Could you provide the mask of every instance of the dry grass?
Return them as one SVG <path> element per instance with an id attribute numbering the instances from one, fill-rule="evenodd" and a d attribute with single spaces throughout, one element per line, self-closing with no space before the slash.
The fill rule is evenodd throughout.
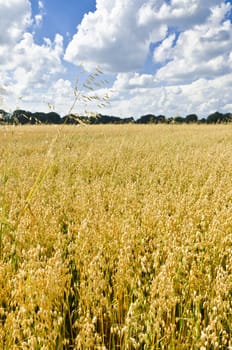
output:
<path id="1" fill-rule="evenodd" d="M 0 127 L 0 348 L 9 350 L 20 349 L 115 349 L 133 350 L 138 349 L 230 349 L 232 345 L 232 227 L 232 126 L 144 126 L 129 125 L 125 126 L 63 127 L 48 126 Z"/>

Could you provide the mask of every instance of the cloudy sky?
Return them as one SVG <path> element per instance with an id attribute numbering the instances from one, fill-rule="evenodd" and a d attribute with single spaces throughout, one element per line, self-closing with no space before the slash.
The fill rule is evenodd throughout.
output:
<path id="1" fill-rule="evenodd" d="M 81 102 L 76 105 L 75 111 L 81 113 L 84 108 L 113 115 L 138 117 L 146 113 L 163 114 L 167 116 L 185 115 L 195 113 L 202 118 L 217 110 L 221 112 L 232 112 L 232 0 L 67 0 L 0 0 L 0 108 L 7 110 L 21 108 L 33 111 L 49 111 L 49 106 L 62 115 L 68 112 L 73 102 L 76 82 L 78 77 L 78 88 L 86 94 L 90 93 L 83 85 L 87 75 L 93 73 L 98 66 L 105 74 L 101 76 L 95 76 L 92 86 L 97 89 L 94 93 L 102 99 L 108 91 L 111 104 L 102 108 Z"/>

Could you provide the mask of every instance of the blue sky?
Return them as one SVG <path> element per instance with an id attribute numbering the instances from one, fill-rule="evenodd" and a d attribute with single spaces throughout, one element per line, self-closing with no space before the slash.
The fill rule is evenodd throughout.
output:
<path id="1" fill-rule="evenodd" d="M 102 100 L 107 92 L 110 96 L 110 105 L 99 108 L 96 103 L 78 101 L 74 112 L 82 113 L 86 110 L 114 115 L 138 117 L 146 113 L 163 114 L 167 116 L 185 115 L 196 112 L 201 118 L 217 110 L 223 112 L 232 112 L 232 14 L 232 1 L 220 0 L 70 0 L 66 2 L 59 0 L 0 0 L 0 109 L 13 110 L 17 107 L 34 111 L 47 111 L 51 104 L 55 110 L 62 115 L 66 114 L 73 102 L 75 82 L 78 76 L 80 93 L 90 94 L 82 85 L 87 75 L 95 71 L 96 67 L 100 67 L 105 75 L 97 79 L 106 78 L 108 82 L 95 87 L 96 91 L 92 92 Z"/>
<path id="2" fill-rule="evenodd" d="M 40 9 L 39 4 L 37 0 L 31 0 L 32 16 L 36 16 L 40 11 L 43 18 L 42 23 L 36 28 L 35 33 L 35 39 L 38 43 L 42 43 L 44 37 L 52 38 L 57 34 L 55 33 L 60 33 L 64 38 L 65 45 L 67 43 L 76 32 L 77 25 L 82 21 L 83 16 L 91 11 L 95 11 L 96 7 L 96 0 L 70 0 L 66 1 L 58 0 L 42 0 L 43 8 L 44 9 Z"/>

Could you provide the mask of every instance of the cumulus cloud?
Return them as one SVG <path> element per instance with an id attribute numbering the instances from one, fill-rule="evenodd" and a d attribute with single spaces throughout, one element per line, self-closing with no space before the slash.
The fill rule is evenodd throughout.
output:
<path id="1" fill-rule="evenodd" d="M 44 9 L 44 5 L 42 1 L 40 1 L 42 0 L 38 1 L 38 5 L 39 9 L 43 9 L 42 10 Z"/>
<path id="2" fill-rule="evenodd" d="M 26 0 L 10 0 L 6 1 L 4 0 L 0 0 L 0 12 L 1 16 L 0 25 L 0 65 L 4 64 L 9 58 L 9 54 L 14 46 L 20 38 L 32 20 L 31 17 L 31 9 L 30 2 Z"/>
<path id="3" fill-rule="evenodd" d="M 149 52 L 150 44 L 154 43 L 158 43 L 158 48 L 154 54 L 154 58 L 156 62 L 164 62 L 173 57 L 171 50 L 173 42 L 175 39 L 175 32 L 167 37 L 168 28 L 173 28 L 179 32 L 185 33 L 187 31 L 204 24 L 210 16 L 212 22 L 216 21 L 218 16 L 222 18 L 229 10 L 229 3 L 225 4 L 220 0 L 174 0 L 170 1 L 158 0 L 97 0 L 96 5 L 96 11 L 86 14 L 66 50 L 65 59 L 75 64 L 83 63 L 84 67 L 88 70 L 92 69 L 95 65 L 101 65 L 104 70 L 112 73 L 135 71 L 141 69 Z M 206 28 L 198 29 L 195 36 L 201 36 Z M 177 45 L 176 52 L 179 48 Z"/>
<path id="4" fill-rule="evenodd" d="M 172 51 L 174 41 L 176 37 L 176 35 L 177 34 L 173 33 L 163 40 L 162 42 L 157 48 L 154 53 L 154 61 L 159 62 L 164 62 L 171 58 L 172 58 Z"/>
<path id="5" fill-rule="evenodd" d="M 31 22 L 31 7 L 29 1 L 21 0 L 10 0 L 6 1 L 4 0 L 0 0 L 0 11 L 1 15 L 0 28 L 0 49 L 2 46 L 16 43 L 24 31 L 28 26 Z M 0 58 L 1 56 L 1 49 L 0 51 Z"/>
<path id="6" fill-rule="evenodd" d="M 43 18 L 42 14 L 39 14 L 35 15 L 35 22 L 36 26 L 39 26 L 42 22 Z"/>
<path id="7" fill-rule="evenodd" d="M 49 105 L 53 105 L 55 110 L 56 110 L 63 115 L 67 114 L 68 111 L 72 104 L 74 100 L 74 92 L 73 94 L 74 89 L 71 82 L 67 79 L 59 78 L 51 83 L 48 87 L 46 92 L 42 93 L 39 101 L 41 108 L 41 110 L 45 108 L 45 106 Z"/>
<path id="8" fill-rule="evenodd" d="M 21 96 L 29 109 L 39 110 L 48 103 L 54 104 L 59 113 L 66 113 L 73 100 L 73 88 L 71 83 L 65 76 L 64 63 L 63 59 L 77 65 L 82 64 L 86 70 L 91 71 L 99 65 L 105 73 L 112 73 L 114 93 L 111 98 L 111 106 L 101 112 L 124 116 L 138 116 L 146 113 L 163 114 L 170 116 L 181 114 L 196 113 L 200 116 L 204 116 L 218 109 L 225 112 L 231 107 L 232 51 L 232 30 L 231 17 L 232 3 L 226 0 L 96 0 L 96 11 L 86 13 L 66 49 L 63 45 L 63 37 L 58 34 L 53 38 L 44 38 L 43 44 L 36 43 L 32 30 L 43 23 L 43 16 L 46 10 L 43 1 L 38 0 L 38 12 L 32 18 L 30 0 L 0 0 L 0 67 L 1 95 L 11 103 Z M 148 60 L 152 60 L 149 72 L 145 69 Z"/>
<path id="9" fill-rule="evenodd" d="M 35 15 L 34 20 L 35 24 L 37 27 L 41 25 L 43 20 L 43 18 L 46 12 L 45 13 L 45 8 L 43 3 L 42 1 L 38 1 L 38 5 L 39 13 Z"/>
<path id="10" fill-rule="evenodd" d="M 231 10 L 232 5 L 228 3 L 222 4 L 211 9 L 211 14 L 204 24 L 194 26 L 190 29 L 181 32 L 174 47 L 172 46 L 171 37 L 164 40 L 154 53 L 154 59 L 163 61 L 167 58 L 171 60 L 157 71 L 156 78 L 162 81 L 174 82 L 191 81 L 204 77 L 209 79 L 218 76 L 230 73 L 232 69 L 230 62 L 230 55 L 232 51 L 232 26 L 230 21 L 224 18 L 227 13 Z"/>
<path id="11" fill-rule="evenodd" d="M 156 80 L 153 75 L 149 74 L 129 73 L 119 73 L 117 76 L 113 86 L 113 90 L 118 91 L 129 90 L 139 88 L 145 88 L 154 87 L 156 83 Z"/>
<path id="12" fill-rule="evenodd" d="M 90 70 L 97 65 L 100 65 L 104 71 L 116 73 L 117 72 L 124 72 L 133 71 L 139 69 L 144 62 L 149 51 L 149 47 L 152 42 L 161 41 L 166 35 L 167 31 L 167 27 L 163 22 L 157 25 L 141 27 L 138 21 L 137 14 L 140 8 L 143 4 L 145 0 L 97 0 L 96 12 L 85 15 L 82 22 L 78 27 L 77 32 L 72 39 L 66 50 L 65 59 L 76 64 L 82 63 L 87 70 Z"/>
<path id="13" fill-rule="evenodd" d="M 197 24 L 201 23 L 209 16 L 211 7 L 220 3 L 220 1 L 216 0 L 175 0 L 169 1 L 152 0 L 148 1 L 144 1 L 143 5 L 140 9 L 138 15 L 138 20 L 141 25 L 150 25 L 158 22 L 162 23 L 164 22 L 170 26 L 174 26 L 182 30 L 187 27 Z"/>
<path id="14" fill-rule="evenodd" d="M 152 113 L 157 115 L 164 114 L 169 117 L 179 115 L 184 116 L 191 113 L 197 113 L 199 117 L 205 117 L 210 113 L 220 109 L 223 112 L 228 112 L 228 109 L 231 104 L 231 99 L 232 89 L 231 85 L 232 73 L 224 76 L 209 80 L 201 78 L 193 82 L 186 84 L 176 84 L 169 86 L 159 86 L 151 74 L 149 79 L 154 83 L 148 87 L 145 81 L 143 86 L 139 85 L 141 76 L 133 76 L 134 84 L 137 77 L 137 86 L 131 89 L 131 74 L 119 74 L 114 84 L 114 89 L 119 92 L 112 101 L 111 109 L 109 109 L 109 113 L 118 113 L 122 116 L 133 116 L 138 117 L 143 114 Z"/>
<path id="15" fill-rule="evenodd" d="M 28 31 L 33 22 L 32 20 L 30 3 L 26 0 L 14 0 L 4 1 L 0 0 L 0 10 L 1 16 L 0 29 L 0 79 L 1 90 L 0 92 L 3 97 L 6 106 L 12 107 L 16 106 L 18 97 L 23 95 L 23 101 L 30 100 L 31 95 L 34 100 L 38 95 L 40 99 L 42 95 L 56 78 L 57 74 L 64 73 L 64 68 L 62 60 L 64 51 L 63 46 L 63 37 L 57 34 L 53 40 L 46 38 L 41 46 L 35 43 L 33 34 Z M 39 8 L 42 9 L 44 4 L 39 0 Z"/>
<path id="16" fill-rule="evenodd" d="M 19 95 L 28 95 L 33 89 L 44 88 L 54 74 L 63 72 L 64 70 L 61 60 L 61 58 L 63 51 L 63 37 L 57 34 L 54 40 L 54 42 L 48 41 L 42 45 L 38 45 L 34 43 L 33 35 L 29 33 L 25 33 L 21 41 L 16 45 L 12 51 L 12 58 L 5 64 L 5 68 L 11 78 L 9 83 L 6 81 L 7 89 L 9 93 L 15 92 Z"/>

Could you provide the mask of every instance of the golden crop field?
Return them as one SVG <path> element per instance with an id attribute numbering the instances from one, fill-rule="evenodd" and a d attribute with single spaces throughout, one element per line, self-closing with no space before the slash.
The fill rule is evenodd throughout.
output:
<path id="1" fill-rule="evenodd" d="M 197 350 L 232 349 L 232 125 L 187 125 L 53 126 L 0 126 L 0 349 L 61 350 L 81 349 L 85 350 L 188 349 Z"/>

